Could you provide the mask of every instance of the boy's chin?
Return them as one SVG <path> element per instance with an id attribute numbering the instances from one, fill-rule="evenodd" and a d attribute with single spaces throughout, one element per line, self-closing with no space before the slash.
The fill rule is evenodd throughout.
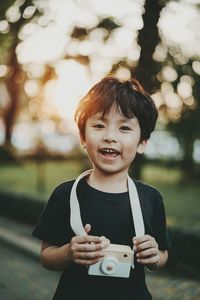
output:
<path id="1" fill-rule="evenodd" d="M 128 169 L 118 168 L 110 166 L 107 167 L 97 168 L 99 173 L 101 173 L 101 174 L 106 176 L 119 174 L 122 173 L 128 173 Z"/>

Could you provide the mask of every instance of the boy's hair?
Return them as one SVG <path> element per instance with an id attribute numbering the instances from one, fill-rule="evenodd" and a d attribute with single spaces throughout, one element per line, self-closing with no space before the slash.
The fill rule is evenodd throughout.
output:
<path id="1" fill-rule="evenodd" d="M 102 113 L 102 118 L 110 110 L 113 104 L 115 104 L 125 117 L 130 119 L 136 117 L 139 123 L 141 134 L 140 141 L 149 139 L 151 132 L 154 130 L 158 114 L 156 107 L 152 99 L 148 93 L 144 91 L 144 90 L 137 80 L 133 78 L 130 80 L 123 81 L 113 77 L 106 77 L 92 87 L 89 91 L 80 101 L 76 110 L 75 115 L 75 121 L 76 121 L 82 138 L 85 139 L 85 128 L 87 119 L 99 112 Z"/>

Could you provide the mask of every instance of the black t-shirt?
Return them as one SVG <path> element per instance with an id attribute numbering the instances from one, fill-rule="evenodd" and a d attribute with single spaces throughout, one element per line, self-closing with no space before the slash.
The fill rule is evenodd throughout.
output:
<path id="1" fill-rule="evenodd" d="M 135 268 L 131 269 L 130 278 L 124 278 L 96 276 L 87 275 L 87 267 L 75 264 L 71 264 L 61 275 L 53 300 L 78 300 L 82 299 L 95 300 L 105 299 L 116 300 L 148 300 L 152 299 L 145 282 L 144 267 L 135 261 Z M 132 240 L 135 234 L 128 192 L 120 193 L 108 193 L 97 190 L 87 184 L 84 178 L 78 183 L 77 192 L 83 225 L 90 223 L 91 227 L 90 235 L 105 236 L 114 244 L 128 245 L 133 247 Z M 70 210 L 69 201 L 71 188 L 74 182 L 73 180 L 60 185 L 55 189 L 45 207 L 33 232 L 33 236 L 45 242 L 59 246 L 69 243 L 74 234 L 70 226 Z M 166 223 L 164 207 L 161 195 L 157 190 L 139 181 L 134 181 L 137 189 L 141 206 L 145 228 L 145 234 L 149 234 L 156 238 L 160 250 L 168 250 L 168 241 L 166 229 Z"/>

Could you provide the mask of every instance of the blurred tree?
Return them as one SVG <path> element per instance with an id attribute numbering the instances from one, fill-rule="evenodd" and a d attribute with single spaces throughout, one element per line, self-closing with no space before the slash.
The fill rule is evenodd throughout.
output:
<path id="1" fill-rule="evenodd" d="M 167 1 L 146 0 L 144 5 L 143 24 L 143 29 L 139 30 L 138 39 L 138 43 L 140 47 L 140 57 L 138 63 L 136 67 L 132 68 L 131 74 L 136 77 L 148 92 L 151 93 L 155 92 L 159 88 L 159 83 L 156 77 L 157 73 L 161 70 L 161 64 L 153 59 L 153 55 L 156 47 L 160 41 L 160 38 L 157 24 L 158 24 L 160 13 L 163 8 L 166 4 Z"/>
<path id="2" fill-rule="evenodd" d="M 161 68 L 161 64 L 153 59 L 153 54 L 155 51 L 156 47 L 160 41 L 160 38 L 157 24 L 159 19 L 161 10 L 165 5 L 167 1 L 146 0 L 144 6 L 143 22 L 143 26 L 138 35 L 138 43 L 140 47 L 140 57 L 137 65 L 131 69 L 131 75 L 137 78 L 143 86 L 150 94 L 155 92 L 159 87 L 160 84 L 156 76 Z M 140 178 L 141 174 L 141 167 L 145 160 L 144 156 L 137 155 L 136 159 L 132 165 L 131 164 L 130 172 L 135 178 Z"/>
<path id="3" fill-rule="evenodd" d="M 9 96 L 9 100 L 4 110 L 2 115 L 5 127 L 5 147 L 9 149 L 11 146 L 11 138 L 13 126 L 14 125 L 19 106 L 20 100 L 22 94 L 23 88 L 22 82 L 23 84 L 25 77 L 24 72 L 21 66 L 18 61 L 16 53 L 16 48 L 19 42 L 19 33 L 23 25 L 30 21 L 38 12 L 34 5 L 34 1 L 30 0 L 18 1 L 11 0 L 7 1 L 0 1 L 0 14 L 1 20 L 4 20 L 5 24 L 7 24 L 5 31 L 1 32 L 0 39 L 1 47 L 3 54 L 1 57 L 1 64 L 5 64 L 8 70 L 5 76 L 5 82 Z M 32 13 L 27 13 L 27 8 L 31 8 Z"/>
<path id="4" fill-rule="evenodd" d="M 144 6 L 145 12 L 143 16 L 144 27 L 139 31 L 138 42 L 141 48 L 140 57 L 137 66 L 133 68 L 131 73 L 138 78 L 148 92 L 152 94 L 159 91 L 163 83 L 167 83 L 172 86 L 181 103 L 179 108 L 170 108 L 166 102 L 160 107 L 160 112 L 164 117 L 167 124 L 167 129 L 176 135 L 182 149 L 183 155 L 181 162 L 184 174 L 184 178 L 190 178 L 199 180 L 200 174 L 198 166 L 195 164 L 193 156 L 194 150 L 194 144 L 195 140 L 200 138 L 200 95 L 199 88 L 200 82 L 199 69 L 196 73 L 194 65 L 200 65 L 200 55 L 194 57 L 188 58 L 175 46 L 168 46 L 167 51 L 166 59 L 160 61 L 153 58 L 157 45 L 163 45 L 166 49 L 166 44 L 160 37 L 157 25 L 161 11 L 169 1 L 156 1 L 146 0 Z M 178 75 L 174 77 L 177 78 L 171 82 L 162 75 L 162 71 L 167 67 L 169 67 Z M 144 157 L 138 157 L 137 163 L 134 167 L 134 175 L 139 176 L 140 167 L 144 160 Z M 191 89 L 191 94 L 187 94 L 187 89 Z M 200 5 L 196 5 L 196 9 L 200 9 Z M 184 91 L 186 88 L 186 93 L 184 96 Z"/>
<path id="5" fill-rule="evenodd" d="M 174 49 L 169 49 L 168 54 L 166 61 L 166 65 L 172 67 L 177 73 L 177 79 L 171 83 L 174 89 L 179 96 L 181 100 L 181 106 L 174 116 L 165 103 L 161 109 L 165 115 L 168 122 L 167 128 L 172 132 L 174 132 L 182 148 L 183 152 L 183 157 L 181 163 L 182 168 L 184 172 L 186 179 L 194 179 L 199 180 L 200 174 L 198 166 L 195 164 L 193 156 L 194 150 L 194 146 L 195 140 L 200 139 L 200 92 L 199 88 L 200 84 L 200 76 L 194 70 L 194 64 L 196 63 L 200 66 L 200 57 L 189 58 L 185 57 L 181 53 L 179 49 L 172 48 Z M 178 55 L 182 57 L 182 63 L 177 59 Z"/>

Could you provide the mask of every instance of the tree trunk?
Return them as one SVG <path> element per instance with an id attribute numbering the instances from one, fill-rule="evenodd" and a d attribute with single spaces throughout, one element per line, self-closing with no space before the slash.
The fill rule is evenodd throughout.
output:
<path id="1" fill-rule="evenodd" d="M 15 120 L 19 104 L 19 100 L 20 86 L 19 80 L 20 70 L 15 51 L 15 47 L 13 47 L 11 51 L 11 59 L 10 64 L 12 67 L 12 73 L 10 77 L 6 79 L 6 85 L 10 96 L 10 100 L 4 115 L 5 133 L 5 143 L 6 147 L 11 145 L 11 140 L 13 125 L 15 122 Z"/>
<path id="2" fill-rule="evenodd" d="M 188 136 L 184 138 L 184 145 L 183 150 L 184 148 L 184 154 L 182 162 L 182 171 L 183 169 L 185 179 L 188 180 L 189 178 L 189 180 L 194 178 L 195 180 L 195 164 L 193 159 L 194 141 L 193 137 L 189 136 Z"/>
<path id="3" fill-rule="evenodd" d="M 13 125 L 14 125 L 20 100 L 20 91 L 22 83 L 20 79 L 23 71 L 21 69 L 17 59 L 16 50 L 19 40 L 18 36 L 21 26 L 28 22 L 23 17 L 23 13 L 26 7 L 33 5 L 33 0 L 25 0 L 23 4 L 19 6 L 19 10 L 21 15 L 20 19 L 16 22 L 10 25 L 10 30 L 9 34 L 11 38 L 12 42 L 12 46 L 9 50 L 9 58 L 7 64 L 11 69 L 11 74 L 6 80 L 6 84 L 8 92 L 10 96 L 10 100 L 4 114 L 5 136 L 5 141 L 4 145 L 10 147 L 11 147 L 11 140 Z"/>
<path id="4" fill-rule="evenodd" d="M 157 24 L 160 16 L 160 13 L 164 5 L 159 2 L 161 1 L 153 0 L 146 0 L 144 6 L 145 12 L 143 16 L 143 20 L 144 26 L 139 32 L 138 39 L 138 43 L 141 48 L 140 57 L 138 64 L 136 68 L 132 70 L 132 75 L 135 76 L 149 93 L 155 91 L 158 84 L 156 77 L 156 75 L 160 67 L 159 63 L 153 60 L 153 55 L 154 51 L 160 40 Z"/>
<path id="5" fill-rule="evenodd" d="M 160 4 L 160 2 L 156 0 L 146 0 L 144 6 L 145 12 L 143 16 L 143 20 L 144 26 L 139 32 L 138 39 L 138 43 L 141 48 L 140 57 L 138 64 L 136 68 L 131 70 L 132 77 L 136 77 L 146 90 L 150 93 L 155 91 L 158 86 L 158 82 L 156 78 L 156 75 L 160 67 L 160 64 L 153 60 L 153 54 L 158 43 L 159 43 L 160 39 L 157 25 L 160 15 L 160 13 L 164 5 Z M 143 164 L 144 158 L 145 157 L 141 157 L 136 159 L 130 168 L 130 174 L 133 174 L 135 178 L 141 178 L 141 168 Z"/>

